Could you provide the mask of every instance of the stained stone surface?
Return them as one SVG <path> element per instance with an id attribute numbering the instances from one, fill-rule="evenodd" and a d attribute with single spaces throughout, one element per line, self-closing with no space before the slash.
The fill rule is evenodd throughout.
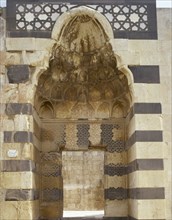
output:
<path id="1" fill-rule="evenodd" d="M 81 210 L 85 211 L 102 210 L 104 209 L 104 166 L 103 168 L 104 160 L 104 152 L 102 151 L 72 152 L 64 151 L 62 155 L 63 166 L 62 167 L 64 186 L 64 210 L 69 211 L 77 211 Z"/>
<path id="2" fill-rule="evenodd" d="M 0 197 L 1 203 L 0 212 L 2 219 L 14 220 L 25 219 L 31 220 L 41 218 L 46 219 L 56 219 L 61 217 L 63 213 L 63 202 L 62 198 L 63 182 L 68 181 L 67 190 L 72 188 L 71 192 L 66 194 L 68 198 L 64 204 L 77 208 L 81 205 L 89 208 L 94 207 L 104 209 L 105 219 L 127 219 L 128 214 L 133 219 L 164 219 L 171 220 L 171 95 L 171 50 L 171 24 L 170 11 L 166 9 L 158 10 L 158 40 L 141 40 L 113 39 L 103 24 L 101 17 L 87 14 L 88 10 L 85 17 L 82 13 L 63 20 L 60 27 L 64 27 L 56 39 L 56 31 L 53 32 L 53 39 L 25 38 L 11 38 L 7 37 L 5 46 L 5 20 L 1 16 L 0 51 L 1 61 L 0 70 L 0 84 L 1 88 L 0 99 L 2 103 L 0 112 L 2 127 L 0 134 L 0 151 L 3 160 L 0 164 L 1 173 L 0 178 Z M 103 162 L 97 154 L 92 158 L 75 157 L 77 153 L 86 154 L 95 150 L 102 154 L 102 150 L 106 150 L 103 168 L 105 172 L 94 180 L 98 175 Z M 65 177 L 61 174 L 62 161 L 51 155 L 57 153 L 60 158 L 61 152 L 73 154 L 65 161 L 69 169 Z M 84 193 L 82 197 L 87 202 L 83 205 L 78 188 L 80 182 Z M 16 157 L 10 158 L 8 154 L 9 150 L 17 152 Z M 98 190 L 93 189 L 92 184 L 100 186 Z M 138 20 L 137 15 L 130 18 L 134 21 Z M 49 156 L 40 158 L 40 152 Z M 103 187 L 101 178 L 105 179 Z M 12 78 L 9 84 L 8 75 Z M 110 126 L 110 130 L 102 128 Z M 75 199 L 82 202 L 76 204 Z M 133 71 L 134 81 L 130 71 Z M 85 181 L 89 187 L 84 187 Z M 71 188 L 70 180 L 74 183 Z M 129 64 L 130 70 L 125 66 Z M 122 117 L 123 122 L 118 123 Z M 90 126 L 85 129 L 85 124 Z M 9 68 L 14 67 L 15 71 Z M 96 198 L 91 195 L 96 194 Z"/>

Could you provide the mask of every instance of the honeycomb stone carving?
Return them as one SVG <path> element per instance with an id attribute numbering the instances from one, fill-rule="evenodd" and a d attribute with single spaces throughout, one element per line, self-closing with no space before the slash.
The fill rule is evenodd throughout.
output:
<path id="1" fill-rule="evenodd" d="M 45 201 L 55 201 L 62 200 L 63 196 L 63 194 L 62 190 L 55 188 L 51 189 L 44 189 L 42 192 L 42 200 Z"/>
<path id="2" fill-rule="evenodd" d="M 77 136 L 78 140 L 77 141 L 77 145 L 80 147 L 88 147 L 89 145 L 89 129 L 90 125 L 88 124 L 78 124 L 77 127 Z"/>
<path id="3" fill-rule="evenodd" d="M 66 145 L 65 147 L 68 149 L 78 149 L 77 142 L 77 129 L 76 124 L 72 123 L 70 123 L 66 125 L 66 133 L 65 137 Z"/>
<path id="4" fill-rule="evenodd" d="M 121 176 L 126 175 L 127 171 L 127 167 L 123 164 L 119 163 L 117 164 L 111 163 L 105 166 L 105 171 L 104 169 L 105 174 L 106 174 L 110 176 L 116 176 L 114 175 Z"/>
<path id="5" fill-rule="evenodd" d="M 70 21 L 66 21 L 52 50 L 52 54 L 50 59 L 49 68 L 40 76 L 37 88 L 40 99 L 44 103 L 41 108 L 41 114 L 43 118 L 50 117 L 79 119 L 77 118 L 86 118 L 90 119 L 99 118 L 120 117 L 124 117 L 127 112 L 126 108 L 128 108 L 131 98 L 129 94 L 131 89 L 129 85 L 127 77 L 125 73 L 118 69 L 119 63 L 120 62 L 118 57 L 114 52 L 108 35 L 103 28 L 100 21 L 90 13 L 93 13 L 91 9 L 86 9 L 81 12 L 77 12 L 72 15 Z M 121 106 L 121 112 L 117 111 Z"/>
<path id="6" fill-rule="evenodd" d="M 122 140 L 115 140 L 117 141 L 111 140 L 109 144 L 107 146 L 107 151 L 111 153 L 117 152 L 118 153 L 122 153 L 120 152 L 124 151 L 124 141 Z"/>
<path id="7" fill-rule="evenodd" d="M 107 189 L 105 189 L 105 199 L 114 200 L 122 200 L 127 199 L 127 189 L 120 187 L 117 188 L 111 187 Z"/>

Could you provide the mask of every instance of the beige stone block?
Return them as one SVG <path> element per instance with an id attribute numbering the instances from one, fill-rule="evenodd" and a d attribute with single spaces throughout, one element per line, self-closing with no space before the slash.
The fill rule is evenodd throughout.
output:
<path id="1" fill-rule="evenodd" d="M 171 103 L 166 103 L 162 101 L 162 113 L 165 114 L 171 114 L 172 110 L 172 106 Z"/>
<path id="2" fill-rule="evenodd" d="M 140 219 L 156 219 L 156 220 L 160 219 L 164 219 L 166 218 L 165 213 L 165 200 L 161 199 L 162 200 L 139 200 L 137 201 L 138 209 L 138 214 L 137 218 Z"/>
<path id="3" fill-rule="evenodd" d="M 160 75 L 161 83 L 162 84 L 166 83 L 167 84 L 171 83 L 171 81 L 168 81 L 172 78 L 171 73 L 171 67 L 172 69 L 171 64 L 167 65 L 160 65 L 159 67 L 160 71 Z"/>
<path id="4" fill-rule="evenodd" d="M 30 220 L 37 219 L 39 216 L 39 202 L 37 201 L 6 201 L 4 202 L 0 202 L 1 210 L 1 219 L 6 220 L 20 220 L 18 219 L 25 220 Z"/>
<path id="5" fill-rule="evenodd" d="M 162 127 L 163 122 L 162 115 L 158 114 L 136 114 L 135 117 L 135 130 L 163 130 L 163 125 Z"/>
<path id="6" fill-rule="evenodd" d="M 105 189 L 107 189 L 111 187 L 118 188 L 118 187 L 127 188 L 128 183 L 127 182 L 127 176 L 123 175 L 125 176 L 111 176 L 105 175 L 104 180 L 105 178 Z"/>
<path id="7" fill-rule="evenodd" d="M 126 51 L 127 52 L 128 51 L 128 47 L 129 41 L 128 39 L 111 39 L 110 42 L 113 48 L 113 50 L 116 54 L 116 51 Z"/>
<path id="8" fill-rule="evenodd" d="M 152 51 L 154 52 L 150 51 L 145 51 L 141 53 L 140 54 L 140 65 L 156 65 L 160 64 L 160 55 L 158 51 Z"/>
<path id="9" fill-rule="evenodd" d="M 19 51 L 18 53 L 12 52 L 14 53 L 10 52 L 7 52 L 6 55 L 6 63 L 5 61 L 6 66 L 11 65 L 19 65 L 21 62 L 21 54 Z"/>
<path id="10" fill-rule="evenodd" d="M 170 40 L 172 39 L 171 30 L 171 12 L 170 8 L 161 8 L 160 10 L 160 7 L 157 11 L 157 16 L 158 32 L 158 39 L 161 40 Z"/>
<path id="11" fill-rule="evenodd" d="M 19 97 L 19 103 L 32 103 L 33 105 L 34 101 L 35 89 L 33 84 L 27 84 L 21 83 L 18 85 Z"/>
<path id="12" fill-rule="evenodd" d="M 4 132 L 1 132 L 0 130 L 0 144 L 1 146 L 4 140 Z"/>
<path id="13" fill-rule="evenodd" d="M 33 130 L 33 116 L 31 115 L 15 115 L 14 120 L 14 126 L 16 131 L 28 131 L 32 132 Z"/>
<path id="14" fill-rule="evenodd" d="M 106 200 L 105 203 L 105 217 L 123 217 L 121 216 L 125 217 L 128 216 L 128 201 L 126 200 L 120 200 L 122 201 L 116 200 L 112 201 Z"/>
<path id="15" fill-rule="evenodd" d="M 136 52 L 124 51 L 116 50 L 115 53 L 116 54 L 120 56 L 122 60 L 123 63 L 127 65 L 140 65 L 140 52 Z"/>
<path id="16" fill-rule="evenodd" d="M 172 148 L 171 150 L 172 142 L 170 141 L 166 142 L 168 141 L 164 142 L 164 159 L 171 159 L 172 155 Z"/>
<path id="17" fill-rule="evenodd" d="M 164 158 L 164 149 L 166 148 L 166 144 L 162 142 L 137 142 L 129 149 L 128 154 L 128 162 L 131 162 L 136 159 L 160 159 Z"/>
<path id="18" fill-rule="evenodd" d="M 6 38 L 6 47 L 7 51 L 34 51 L 35 49 L 35 38 Z"/>
<path id="19" fill-rule="evenodd" d="M 139 188 L 146 187 L 163 187 L 165 186 L 164 179 L 164 171 L 157 170 L 155 171 L 145 171 L 141 170 L 143 171 L 136 171 L 128 175 L 129 179 L 129 188 L 134 188 L 141 187 Z"/>
<path id="20" fill-rule="evenodd" d="M 131 51 L 136 51 L 140 52 L 139 51 L 143 52 L 148 51 L 152 54 L 152 51 L 157 51 L 158 49 L 158 41 L 156 40 L 150 40 L 152 41 L 144 40 L 129 40 L 128 43 L 128 50 Z"/>
<path id="21" fill-rule="evenodd" d="M 18 85 L 14 84 L 4 84 L 3 89 L 0 94 L 0 99 L 2 103 L 17 103 L 19 100 Z"/>
<path id="22" fill-rule="evenodd" d="M 37 155 L 38 153 L 39 155 L 39 153 L 31 143 L 26 143 L 22 144 L 18 143 L 3 143 L 2 148 L 2 158 L 5 160 L 31 160 L 36 161 Z M 16 150 L 17 152 L 17 153 L 16 157 L 12 158 L 11 159 L 8 155 L 8 151 L 11 150 Z"/>
<path id="23" fill-rule="evenodd" d="M 166 199 L 165 201 L 166 205 L 165 203 L 166 207 L 165 205 L 166 215 L 166 220 L 171 220 L 172 218 L 171 206 L 172 202 L 171 197 L 170 199 Z"/>
<path id="24" fill-rule="evenodd" d="M 128 212 L 129 216 L 135 217 L 138 218 L 135 216 L 138 216 L 138 209 L 137 200 L 129 199 L 128 200 Z"/>
<path id="25" fill-rule="evenodd" d="M 107 165 L 111 163 L 117 164 L 119 163 L 126 164 L 127 162 L 127 152 L 117 153 L 110 153 L 106 152 L 105 155 L 105 165 Z"/>
<path id="26" fill-rule="evenodd" d="M 166 50 L 166 52 L 170 51 L 169 48 L 171 48 L 171 40 L 159 40 L 158 43 L 158 51 L 159 49 L 160 53 L 164 53 Z"/>
<path id="27" fill-rule="evenodd" d="M 0 51 L 0 65 L 5 65 L 6 61 L 6 52 Z"/>
<path id="28" fill-rule="evenodd" d="M 55 40 L 51 39 L 36 38 L 35 41 L 35 50 L 43 51 L 46 50 L 51 52 L 52 48 L 56 42 Z"/>
<path id="29" fill-rule="evenodd" d="M 38 187 L 38 179 L 37 175 L 31 172 L 5 172 L 3 173 L 2 174 L 2 182 L 0 183 L 0 187 L 6 189 L 34 189 Z"/>
<path id="30" fill-rule="evenodd" d="M 131 216 L 137 219 L 145 219 L 149 220 L 156 219 L 154 220 L 162 219 L 166 219 L 165 216 L 165 200 L 136 200 L 130 199 L 129 202 L 129 212 L 130 216 Z"/>
<path id="31" fill-rule="evenodd" d="M 1 78 L 1 81 L 0 82 L 2 86 L 6 81 L 6 77 L 5 79 L 6 74 L 5 76 L 6 70 L 6 69 L 5 65 L 0 65 L 0 72 L 1 76 L 0 74 Z M 2 78 L 4 75 L 4 79 Z"/>
<path id="32" fill-rule="evenodd" d="M 24 55 L 23 56 L 23 60 L 29 64 L 30 66 L 39 67 L 37 66 L 43 67 L 47 67 L 45 68 L 49 67 L 49 59 L 51 55 L 52 54 L 48 51 L 34 51 L 36 52 L 32 53 L 29 52 Z"/>
<path id="33" fill-rule="evenodd" d="M 135 102 L 152 103 L 157 103 L 161 102 L 161 95 L 160 84 L 146 84 L 136 83 L 133 85 L 134 89 L 134 96 L 135 96 L 134 98 Z"/>
<path id="34" fill-rule="evenodd" d="M 172 138 L 172 134 L 171 131 L 164 131 L 163 134 L 163 138 L 164 142 L 171 142 Z"/>
<path id="35" fill-rule="evenodd" d="M 161 85 L 160 90 L 161 88 L 161 94 L 162 104 L 167 104 L 167 103 L 171 104 L 172 97 L 171 92 L 171 87 L 172 89 L 170 82 L 168 83 L 170 84 L 165 84 Z"/>
<path id="36" fill-rule="evenodd" d="M 54 218 L 61 217 L 63 212 L 63 202 L 61 201 L 57 202 L 47 202 L 41 203 L 40 212 L 40 217 L 45 218 Z"/>
<path id="37" fill-rule="evenodd" d="M 1 116 L 1 124 L 2 126 L 0 128 L 1 131 L 14 131 L 14 120 L 13 119 L 9 119 L 6 117 Z"/>
<path id="38" fill-rule="evenodd" d="M 172 119 L 172 115 L 168 114 L 164 114 L 162 115 L 163 119 L 163 130 L 166 131 L 171 131 L 172 127 L 172 122 L 171 124 Z"/>

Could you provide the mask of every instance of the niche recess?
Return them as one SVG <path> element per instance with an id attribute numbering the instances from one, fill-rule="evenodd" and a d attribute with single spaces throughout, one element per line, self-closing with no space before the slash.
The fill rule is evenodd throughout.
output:
<path id="1" fill-rule="evenodd" d="M 63 197 L 58 194 L 56 198 L 51 197 L 51 190 L 58 189 L 63 189 L 61 170 L 62 162 L 61 152 L 70 151 L 74 154 L 79 151 L 84 152 L 91 150 L 105 150 L 104 165 L 117 166 L 127 163 L 127 156 L 124 148 L 125 142 L 125 120 L 130 108 L 132 102 L 131 95 L 131 76 L 129 70 L 121 64 L 120 58 L 115 53 L 113 49 L 113 36 L 111 28 L 105 17 L 92 9 L 82 6 L 63 14 L 56 22 L 52 36 L 56 41 L 52 50 L 52 54 L 49 61 L 49 68 L 39 77 L 35 99 L 35 107 L 42 122 L 42 150 L 41 154 L 42 162 L 49 161 L 46 169 L 42 169 L 42 177 L 45 176 L 43 172 L 48 172 L 52 179 L 41 185 L 42 195 L 41 209 L 43 218 L 53 216 L 52 212 L 45 211 L 49 205 L 55 210 L 55 217 L 61 217 L 63 210 Z M 126 183 L 112 185 L 108 179 L 110 175 L 104 172 L 103 183 L 103 191 L 113 188 L 117 188 L 127 185 L 126 179 L 122 180 Z M 109 216 L 108 207 L 112 199 L 105 194 L 105 215 Z M 59 185 L 55 187 L 52 183 L 53 178 L 59 177 Z M 48 192 L 47 197 L 44 195 L 45 189 Z M 65 158 L 70 158 L 67 153 Z"/>

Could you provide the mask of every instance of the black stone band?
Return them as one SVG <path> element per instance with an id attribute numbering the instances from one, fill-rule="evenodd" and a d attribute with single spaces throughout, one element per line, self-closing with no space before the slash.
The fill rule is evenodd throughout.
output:
<path id="1" fill-rule="evenodd" d="M 33 111 L 33 109 L 32 104 L 28 103 L 10 103 L 6 104 L 6 109 L 5 111 L 7 115 L 14 115 L 21 114 L 32 115 Z"/>
<path id="2" fill-rule="evenodd" d="M 158 131 L 151 130 L 147 131 L 149 130 L 138 130 L 134 132 L 129 138 L 126 142 L 126 146 L 124 146 L 128 149 L 129 148 L 137 142 L 162 142 L 163 140 L 163 131 L 157 130 Z"/>
<path id="3" fill-rule="evenodd" d="M 117 164 L 111 164 L 105 165 L 104 170 L 105 175 L 112 176 L 121 176 L 126 175 L 133 172 L 140 170 L 163 170 L 164 168 L 163 159 L 136 159 L 128 164 L 124 165 L 126 164 L 121 165 Z"/>
<path id="4" fill-rule="evenodd" d="M 22 172 L 26 171 L 25 172 L 29 171 L 36 172 L 37 170 L 36 163 L 34 161 L 28 160 L 2 160 L 1 163 L 1 170 L 4 172 Z"/>
<path id="5" fill-rule="evenodd" d="M 7 68 L 7 74 L 9 81 L 9 83 L 15 84 L 19 83 L 23 83 L 29 80 L 30 70 L 28 65 L 12 65 L 8 67 Z"/>
<path id="6" fill-rule="evenodd" d="M 5 193 L 5 201 L 30 201 L 39 199 L 39 192 L 38 190 L 28 189 L 7 189 Z"/>
<path id="7" fill-rule="evenodd" d="M 129 68 L 131 71 L 133 75 L 134 79 L 134 83 L 145 83 L 158 84 L 160 83 L 160 79 L 159 66 L 129 66 Z"/>
<path id="8" fill-rule="evenodd" d="M 131 108 L 129 113 L 128 114 L 127 118 L 130 120 L 134 117 L 135 114 L 162 114 L 162 110 L 161 103 L 134 103 L 134 104 Z"/>
<path id="9" fill-rule="evenodd" d="M 162 103 L 135 103 L 134 106 L 134 113 L 137 114 L 160 114 L 162 113 L 161 104 Z"/>
<path id="10" fill-rule="evenodd" d="M 128 198 L 135 199 L 142 199 L 140 200 L 149 199 L 165 199 L 165 190 L 162 186 L 162 188 L 133 188 L 128 190 Z"/>
<path id="11" fill-rule="evenodd" d="M 108 200 L 124 200 L 130 198 L 128 199 L 146 200 L 161 199 L 165 199 L 165 190 L 163 187 L 157 188 L 136 188 L 126 189 L 121 187 L 117 188 L 114 188 L 112 187 L 104 190 L 105 195 L 105 199 Z"/>
<path id="12" fill-rule="evenodd" d="M 14 132 L 10 131 L 4 131 L 4 143 L 33 143 L 33 134 L 32 132 L 22 131 L 18 131 Z"/>
<path id="13" fill-rule="evenodd" d="M 137 159 L 128 164 L 127 173 L 131 173 L 136 171 L 139 170 L 163 170 L 164 168 L 164 166 L 163 159 Z"/>
<path id="14" fill-rule="evenodd" d="M 56 201 L 63 200 L 63 190 L 61 189 L 55 188 L 49 189 L 51 188 L 46 188 L 48 189 L 45 189 L 41 191 L 41 195 L 42 201 L 50 202 L 53 201 L 51 202 Z"/>

